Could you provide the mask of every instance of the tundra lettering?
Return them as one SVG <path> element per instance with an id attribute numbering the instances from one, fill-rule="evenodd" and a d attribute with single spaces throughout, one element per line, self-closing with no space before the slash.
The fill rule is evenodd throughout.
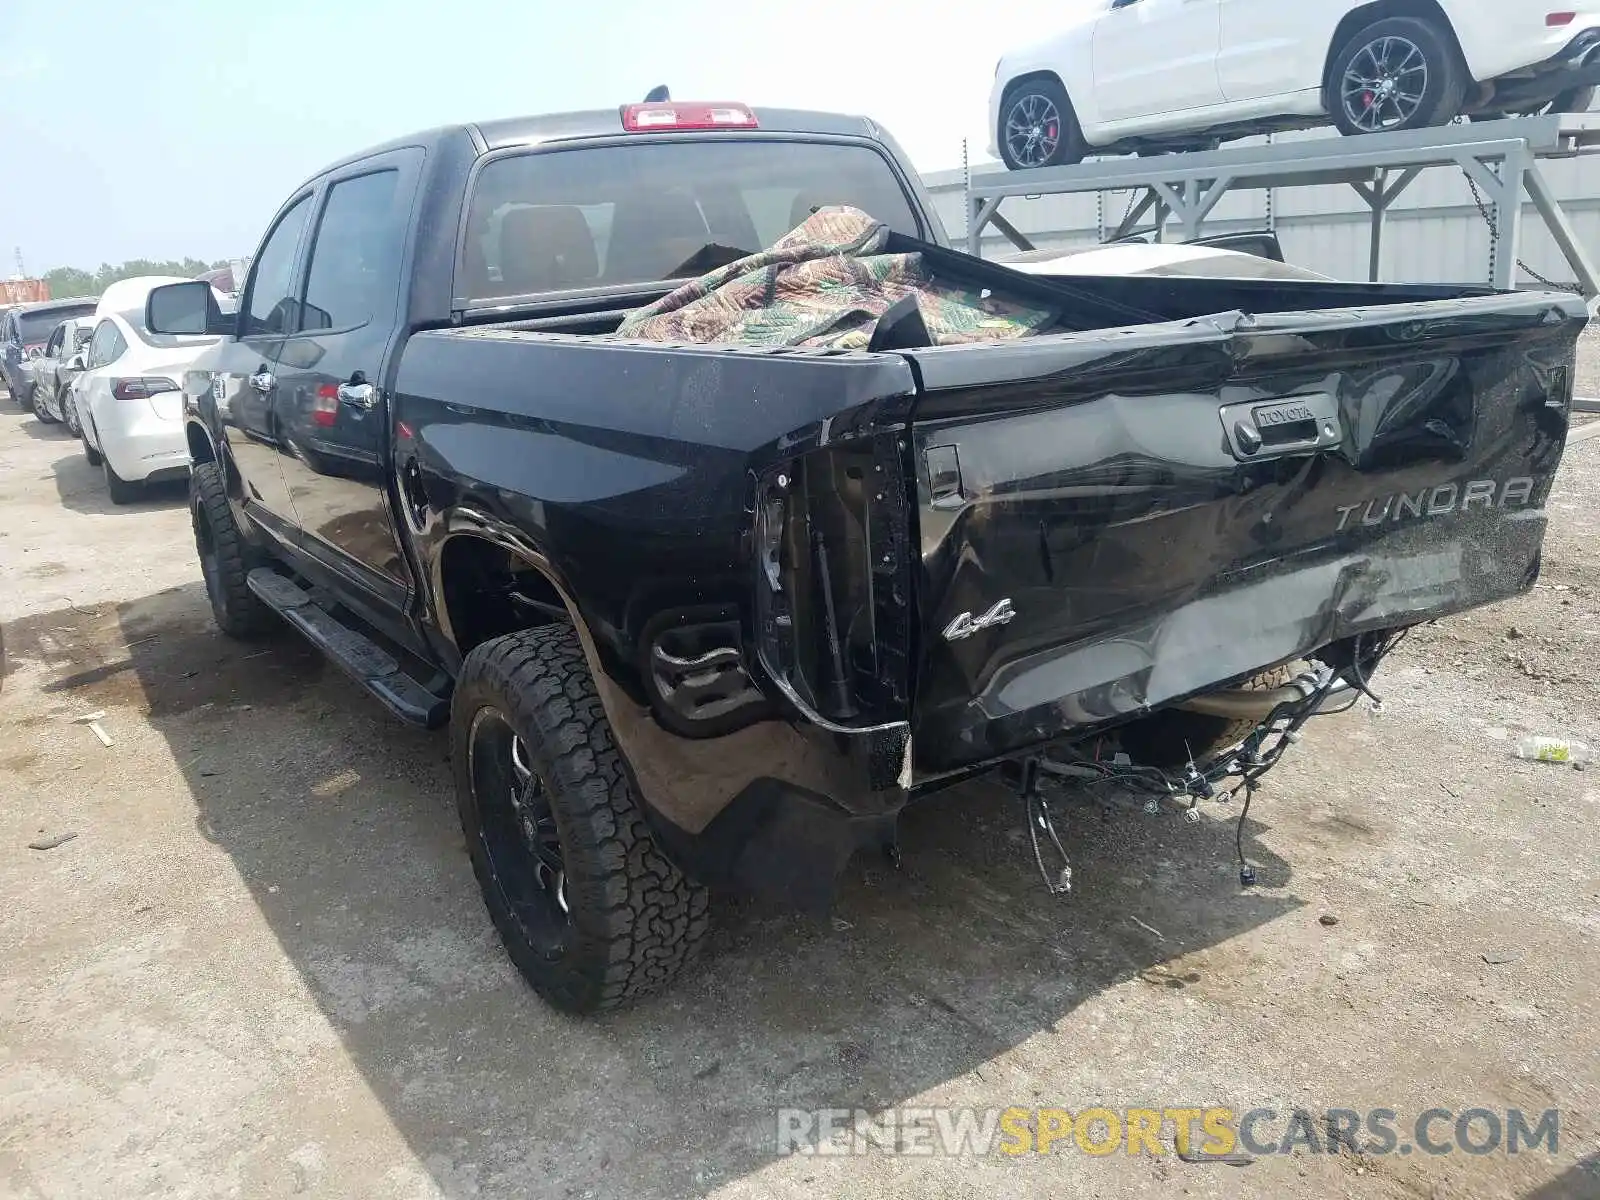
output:
<path id="1" fill-rule="evenodd" d="M 1474 505 L 1487 510 L 1529 506 L 1537 483 L 1532 477 L 1518 477 L 1501 484 L 1493 480 L 1475 480 L 1461 486 L 1451 483 L 1423 489 L 1415 494 L 1398 494 L 1338 507 L 1339 521 L 1335 532 L 1343 532 L 1350 527 L 1355 514 L 1360 513 L 1359 524 L 1368 527 L 1377 527 L 1388 521 L 1400 522 L 1408 517 L 1441 516 L 1472 511 Z"/>

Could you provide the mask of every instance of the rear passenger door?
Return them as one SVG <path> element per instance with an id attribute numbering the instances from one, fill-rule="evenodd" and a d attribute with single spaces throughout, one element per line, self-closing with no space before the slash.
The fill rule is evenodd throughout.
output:
<path id="1" fill-rule="evenodd" d="M 1220 0 L 1113 0 L 1113 6 L 1096 21 L 1093 34 L 1094 103 L 1102 121 L 1117 122 L 1210 107 L 1223 102 L 1217 71 L 1220 30 Z"/>
<path id="2" fill-rule="evenodd" d="M 1339 17 L 1352 5 L 1317 3 L 1309 5 L 1284 4 L 1281 0 L 1222 0 L 1218 76 L 1225 99 L 1234 104 L 1298 92 L 1319 91 L 1329 38 Z"/>
<path id="3" fill-rule="evenodd" d="M 127 349 L 127 343 L 112 320 L 103 317 L 98 324 L 88 349 L 86 371 L 77 384 L 77 406 L 86 442 L 103 453 L 106 445 L 101 435 L 102 422 L 109 413 L 109 406 L 115 402 L 112 392 L 114 377 L 113 365 Z"/>
<path id="4" fill-rule="evenodd" d="M 277 392 L 274 406 L 286 446 L 283 470 L 302 533 L 302 548 L 383 612 L 403 612 L 409 598 L 410 575 L 393 527 L 386 486 L 388 419 L 385 370 L 401 327 L 403 261 L 423 151 L 409 148 L 362 160 L 327 178 L 311 238 L 296 330 L 283 340 L 276 353 Z"/>

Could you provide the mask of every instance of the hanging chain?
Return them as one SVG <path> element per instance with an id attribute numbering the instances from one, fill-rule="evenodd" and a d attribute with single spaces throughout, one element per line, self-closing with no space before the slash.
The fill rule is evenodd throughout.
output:
<path id="1" fill-rule="evenodd" d="M 1463 170 L 1463 175 L 1467 183 L 1476 206 L 1489 230 L 1491 242 L 1498 243 L 1500 234 L 1493 216 L 1476 182 L 1470 174 Z M 1518 258 L 1515 265 L 1535 281 L 1547 287 L 1577 294 L 1582 294 L 1582 286 L 1576 283 L 1562 283 L 1548 278 L 1532 268 L 1523 260 Z"/>

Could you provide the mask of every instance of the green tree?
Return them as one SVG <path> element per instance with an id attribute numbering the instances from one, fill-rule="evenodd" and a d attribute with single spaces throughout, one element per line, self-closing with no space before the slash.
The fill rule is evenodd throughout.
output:
<path id="1" fill-rule="evenodd" d="M 88 272 L 74 267 L 60 267 L 46 273 L 43 277 L 48 286 L 51 297 L 57 299 L 89 296 L 97 294 L 96 276 Z"/>
<path id="2" fill-rule="evenodd" d="M 43 277 L 49 286 L 51 297 L 57 299 L 99 295 L 112 283 L 139 276 L 160 275 L 193 278 L 212 270 L 229 266 L 228 260 L 219 260 L 213 264 L 191 256 L 180 260 L 163 261 L 136 259 L 119 264 L 102 263 L 97 271 L 92 272 L 74 267 L 59 267 L 46 273 Z"/>

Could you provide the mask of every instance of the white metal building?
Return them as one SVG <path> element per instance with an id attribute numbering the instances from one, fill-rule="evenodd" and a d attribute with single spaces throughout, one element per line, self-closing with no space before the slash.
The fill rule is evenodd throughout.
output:
<path id="1" fill-rule="evenodd" d="M 1389 214 L 1381 268 L 1384 280 L 1488 283 L 1490 226 L 1461 170 L 1452 167 L 1428 170 L 1397 199 Z M 1367 277 L 1370 210 L 1349 187 L 1341 184 L 1228 194 L 1205 224 L 1207 234 L 1271 226 L 1277 229 L 1287 258 L 1296 263 L 1342 279 L 1363 280 Z M 1095 244 L 1121 221 L 1133 193 L 1123 191 L 1089 195 L 1054 195 L 1007 200 L 1004 215 L 1040 248 Z M 1600 252 L 1600 155 L 1545 162 L 1542 168 L 1582 240 L 1592 253 Z M 1521 259 L 1528 267 L 1560 285 L 1572 282 L 1572 273 L 1529 204 L 1524 224 Z M 959 244 L 965 229 L 963 172 L 945 170 L 924 176 L 952 239 Z M 997 228 L 989 227 L 983 233 L 984 254 L 990 258 L 1016 250 Z M 1276 135 L 1274 141 L 1339 138 L 1330 128 Z M 1537 283 L 1526 271 L 1518 270 L 1519 285 Z M 975 170 L 997 170 L 998 164 L 984 163 Z"/>

